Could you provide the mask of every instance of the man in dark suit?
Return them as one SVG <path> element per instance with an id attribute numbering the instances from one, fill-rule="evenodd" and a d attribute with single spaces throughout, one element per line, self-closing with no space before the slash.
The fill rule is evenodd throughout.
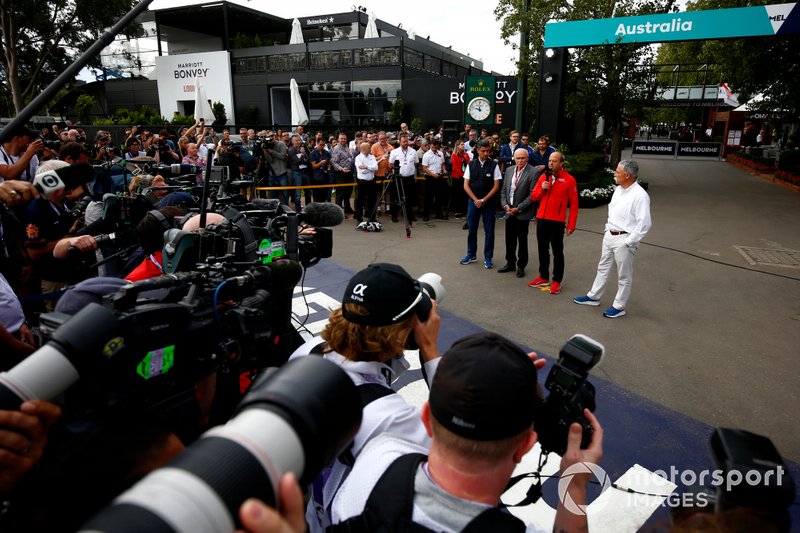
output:
<path id="1" fill-rule="evenodd" d="M 531 192 L 541 172 L 528 165 L 529 154 L 525 148 L 517 148 L 513 155 L 514 165 L 506 169 L 501 190 L 501 203 L 506 215 L 505 237 L 506 251 L 506 264 L 497 271 L 501 273 L 515 270 L 518 278 L 524 277 L 528 259 L 528 238 L 529 224 L 534 214 L 534 204 L 531 199 Z"/>

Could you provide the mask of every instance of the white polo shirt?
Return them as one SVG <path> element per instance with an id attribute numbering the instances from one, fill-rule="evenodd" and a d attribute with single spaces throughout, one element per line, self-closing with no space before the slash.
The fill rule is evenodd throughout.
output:
<path id="1" fill-rule="evenodd" d="M 400 160 L 400 172 L 401 176 L 407 177 L 416 175 L 416 168 L 415 166 L 419 161 L 417 153 L 413 148 L 409 147 L 405 149 L 398 147 L 390 152 L 389 161 L 392 166 L 396 160 Z"/>

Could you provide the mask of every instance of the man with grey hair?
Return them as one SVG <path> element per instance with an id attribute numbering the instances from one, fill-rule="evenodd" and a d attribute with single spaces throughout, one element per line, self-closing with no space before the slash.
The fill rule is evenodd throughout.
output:
<path id="1" fill-rule="evenodd" d="M 612 262 L 616 263 L 618 278 L 618 290 L 611 307 L 602 312 L 604 317 L 617 318 L 626 314 L 626 304 L 630 295 L 633 273 L 633 261 L 640 242 L 651 228 L 650 200 L 648 195 L 637 181 L 639 166 L 635 160 L 623 160 L 617 166 L 614 176 L 617 186 L 608 208 L 608 215 L 597 274 L 592 287 L 586 296 L 576 296 L 574 302 L 581 305 L 598 306 L 606 287 Z"/>

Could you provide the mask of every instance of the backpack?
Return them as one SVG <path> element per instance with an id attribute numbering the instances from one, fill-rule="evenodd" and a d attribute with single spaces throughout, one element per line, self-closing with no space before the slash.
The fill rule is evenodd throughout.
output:
<path id="1" fill-rule="evenodd" d="M 414 482 L 418 466 L 428 458 L 424 455 L 416 453 L 404 455 L 395 460 L 382 475 L 368 497 L 363 513 L 326 529 L 328 533 L 402 532 L 413 533 L 428 533 L 434 531 L 412 521 L 413 512 Z M 488 531 L 494 532 L 523 533 L 526 529 L 525 523 L 496 507 L 484 511 L 472 520 L 462 531 L 468 533 L 476 533 Z"/>

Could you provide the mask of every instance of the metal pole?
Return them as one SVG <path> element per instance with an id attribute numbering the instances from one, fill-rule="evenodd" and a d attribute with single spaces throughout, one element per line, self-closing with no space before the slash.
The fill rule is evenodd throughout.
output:
<path id="1" fill-rule="evenodd" d="M 6 126 L 0 132 L 0 145 L 11 139 L 11 133 L 14 129 L 26 124 L 36 111 L 48 105 L 50 101 L 61 88 L 67 85 L 78 73 L 83 68 L 108 45 L 112 43 L 115 37 L 142 12 L 146 9 L 153 0 L 143 0 L 121 18 L 117 22 L 113 27 L 108 30 L 75 61 L 65 70 L 43 91 L 34 99 Z"/>
<path id="2" fill-rule="evenodd" d="M 523 69 L 517 68 L 517 95 L 515 129 L 521 132 L 523 131 L 523 124 L 526 106 L 527 92 L 527 79 L 529 76 L 528 70 L 529 64 Z M 523 22 L 520 33 L 520 54 L 519 59 L 520 67 L 526 59 L 530 64 L 526 53 L 528 46 L 528 26 L 527 19 L 523 18 Z M 530 0 L 526 0 L 523 15 L 525 18 L 530 8 Z M 528 76 L 519 76 L 523 71 Z"/>

